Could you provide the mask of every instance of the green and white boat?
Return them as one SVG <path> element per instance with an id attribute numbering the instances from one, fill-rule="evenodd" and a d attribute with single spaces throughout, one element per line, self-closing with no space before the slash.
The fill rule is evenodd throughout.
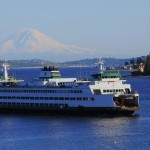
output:
<path id="1" fill-rule="evenodd" d="M 51 66 L 46 66 L 41 69 L 41 73 L 38 79 L 36 79 L 29 81 L 23 81 L 11 79 L 8 76 L 7 68 L 8 66 L 5 62 L 3 65 L 3 75 L 0 81 L 0 110 L 5 111 L 39 112 L 52 114 L 85 115 L 102 115 L 106 114 L 113 115 L 131 115 L 136 111 L 140 109 L 139 100 L 139 94 L 131 90 L 130 84 L 127 84 L 126 81 L 121 79 L 121 74 L 117 72 L 117 73 L 104 72 L 103 66 L 104 62 L 102 60 L 98 62 L 99 69 L 100 71 L 96 74 L 92 75 L 93 79 L 88 81 L 79 80 L 76 78 L 63 78 L 60 73 L 57 67 Z"/>

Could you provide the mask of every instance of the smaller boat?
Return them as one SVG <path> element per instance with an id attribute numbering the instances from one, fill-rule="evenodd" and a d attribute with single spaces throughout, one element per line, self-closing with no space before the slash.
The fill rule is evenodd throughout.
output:
<path id="1" fill-rule="evenodd" d="M 22 80 L 16 80 L 12 75 L 8 75 L 8 68 L 9 66 L 5 61 L 2 65 L 3 74 L 0 76 L 0 87 L 7 86 L 17 86 L 18 83 L 24 81 Z"/>

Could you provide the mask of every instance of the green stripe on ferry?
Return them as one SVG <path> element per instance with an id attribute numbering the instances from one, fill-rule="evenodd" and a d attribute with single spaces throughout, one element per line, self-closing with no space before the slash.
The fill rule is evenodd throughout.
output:
<path id="1" fill-rule="evenodd" d="M 61 76 L 53 76 L 50 78 L 61 78 Z"/>
<path id="2" fill-rule="evenodd" d="M 105 76 L 110 77 L 112 76 L 119 77 L 122 75 L 120 73 L 102 73 L 101 76 L 103 77 L 107 77 Z"/>

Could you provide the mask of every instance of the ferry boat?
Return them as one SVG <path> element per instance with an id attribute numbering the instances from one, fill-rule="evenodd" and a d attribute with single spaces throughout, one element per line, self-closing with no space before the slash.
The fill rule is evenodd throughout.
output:
<path id="1" fill-rule="evenodd" d="M 3 63 L 3 74 L 0 80 L 0 111 L 29 112 L 40 112 L 52 114 L 58 114 L 81 115 L 99 115 L 103 114 L 116 115 L 131 115 L 136 111 L 140 109 L 139 100 L 139 94 L 131 90 L 130 84 L 127 84 L 126 81 L 121 79 L 121 75 L 118 71 L 117 73 L 105 72 L 103 68 L 104 63 L 101 59 L 97 64 L 99 67 L 99 71 L 97 74 L 93 74 L 91 80 L 80 80 L 76 78 L 63 78 L 60 73 L 57 67 L 53 66 L 45 66 L 41 70 L 40 76 L 36 79 L 28 81 L 18 80 L 8 76 L 8 64 Z"/>

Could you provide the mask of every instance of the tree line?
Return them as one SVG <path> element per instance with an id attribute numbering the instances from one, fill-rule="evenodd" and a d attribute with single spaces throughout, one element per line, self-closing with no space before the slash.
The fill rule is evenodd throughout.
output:
<path id="1" fill-rule="evenodd" d="M 146 56 L 136 57 L 138 58 L 133 58 L 129 61 L 131 62 L 125 62 L 125 65 L 128 66 L 128 65 L 133 66 L 140 66 L 138 65 L 143 64 L 145 69 L 144 68 L 145 72 L 150 72 L 150 54 Z"/>

